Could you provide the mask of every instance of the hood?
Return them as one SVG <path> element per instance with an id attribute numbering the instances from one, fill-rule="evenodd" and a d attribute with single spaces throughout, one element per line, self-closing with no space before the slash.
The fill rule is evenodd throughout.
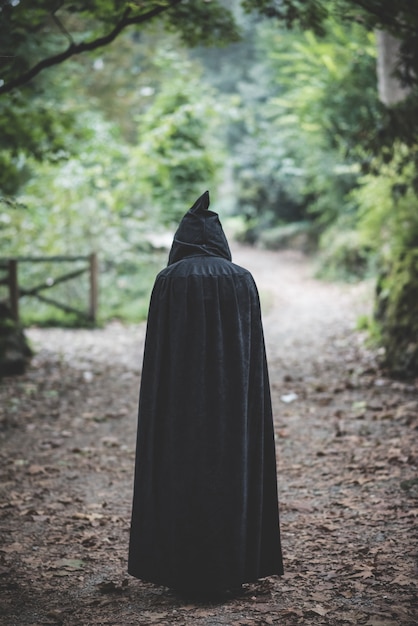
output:
<path id="1" fill-rule="evenodd" d="M 198 198 L 195 203 L 185 215 L 180 223 L 175 235 L 169 256 L 168 266 L 187 257 L 204 255 L 222 257 L 230 261 L 231 255 L 228 243 L 218 216 L 215 212 L 208 210 L 209 204 L 209 193 L 207 190 L 203 195 Z"/>

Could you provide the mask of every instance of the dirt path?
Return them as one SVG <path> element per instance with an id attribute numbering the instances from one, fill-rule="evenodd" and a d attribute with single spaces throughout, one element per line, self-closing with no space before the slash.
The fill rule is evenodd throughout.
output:
<path id="1" fill-rule="evenodd" d="M 145 326 L 124 327 L 116 323 L 97 331 L 45 330 L 33 329 L 28 333 L 39 351 L 26 376 L 5 380 L 0 386 L 1 487 L 0 518 L 0 623 L 9 626 L 39 625 L 84 626 L 99 624 L 118 626 L 172 625 L 244 626 L 312 624 L 386 626 L 411 626 L 418 623 L 416 604 L 417 470 L 418 385 L 389 380 L 377 366 L 374 353 L 364 346 L 363 337 L 354 331 L 356 316 L 367 310 L 368 288 L 364 286 L 336 286 L 314 280 L 310 263 L 294 251 L 275 253 L 235 247 L 234 261 L 252 270 L 261 294 L 276 425 L 279 490 L 286 575 L 282 579 L 270 578 L 245 587 L 242 595 L 219 602 L 197 602 L 179 597 L 167 589 L 141 583 L 125 574 L 131 498 L 138 389 Z"/>

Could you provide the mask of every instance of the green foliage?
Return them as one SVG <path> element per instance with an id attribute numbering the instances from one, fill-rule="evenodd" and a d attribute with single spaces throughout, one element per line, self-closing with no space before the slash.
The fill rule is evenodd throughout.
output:
<path id="1" fill-rule="evenodd" d="M 319 38 L 309 31 L 300 35 L 290 35 L 271 32 L 265 43 L 272 68 L 278 75 L 281 94 L 270 103 L 280 112 L 287 114 L 286 121 L 298 124 L 301 131 L 314 140 L 318 148 L 336 151 L 340 159 L 357 158 L 356 150 L 361 149 L 359 142 L 360 135 L 365 141 L 365 134 L 371 133 L 383 108 L 377 99 L 375 71 L 376 55 L 374 37 L 355 24 L 348 26 L 329 22 L 326 36 Z"/>
<path id="2" fill-rule="evenodd" d="M 288 248 L 297 249 L 308 252 L 312 249 L 312 240 L 315 240 L 314 228 L 311 222 L 303 221 L 298 221 L 284 225 L 280 225 L 273 228 L 267 229 L 260 233 L 259 241 L 262 246 L 268 249 L 279 250 L 277 249 Z"/>
<path id="3" fill-rule="evenodd" d="M 372 263 L 372 259 L 369 248 L 363 242 L 358 230 L 354 229 L 344 229 L 337 223 L 325 231 L 321 239 L 318 276 L 330 280 L 342 280 L 350 282 L 364 278 L 369 274 Z"/>
<path id="4" fill-rule="evenodd" d="M 385 349 L 385 362 L 392 372 L 403 377 L 408 376 L 415 376 L 418 371 L 418 248 L 403 251 L 400 255 L 394 258 L 392 262 L 387 268 L 386 273 L 382 273 L 378 282 L 375 317 L 379 325 L 381 342 Z"/>
<path id="5" fill-rule="evenodd" d="M 270 18 L 276 18 L 285 24 L 288 28 L 297 27 L 312 30 L 320 34 L 324 32 L 323 22 L 329 13 L 326 3 L 315 0 L 306 1 L 304 0 L 287 0 L 280 2 L 273 0 L 243 0 L 243 6 L 248 11 L 254 10 Z"/>
<path id="6" fill-rule="evenodd" d="M 208 2 L 204 0 L 150 0 L 146 3 L 116 0 L 64 0 L 58 3 L 47 0 L 36 0 L 31 3 L 5 1 L 0 6 L 0 51 L 3 61 L 0 92 L 10 86 L 23 86 L 40 72 L 53 65 L 61 63 L 75 54 L 93 50 L 108 44 L 127 28 L 150 23 L 158 16 L 167 30 L 178 32 L 187 45 L 206 45 L 237 39 L 238 33 L 232 13 L 220 3 L 215 0 Z"/>
<path id="7" fill-rule="evenodd" d="M 380 164 L 378 175 L 370 174 L 363 177 L 359 180 L 359 187 L 351 193 L 351 197 L 360 206 L 359 217 L 359 229 L 364 242 L 369 246 L 378 251 L 383 262 L 390 261 L 395 256 L 399 256 L 403 251 L 418 247 L 418 198 L 414 189 L 414 182 L 417 175 L 415 163 L 417 149 L 412 151 L 409 147 L 398 142 L 395 146 L 395 157 L 389 162 Z"/>
<path id="8" fill-rule="evenodd" d="M 416 85 L 418 81 L 418 12 L 415 3 L 408 0 L 399 0 L 395 2 L 390 0 L 282 0 L 243 0 L 243 6 L 249 11 L 257 11 L 269 17 L 278 19 L 288 27 L 310 30 L 322 36 L 327 30 L 327 22 L 331 18 L 336 22 L 348 24 L 358 23 L 363 28 L 369 32 L 373 32 L 378 29 L 390 32 L 401 41 L 401 54 L 398 72 L 405 84 Z"/>
<path id="9" fill-rule="evenodd" d="M 208 88 L 204 86 L 190 63 L 182 60 L 171 50 L 166 57 L 160 55 L 159 62 L 181 67 L 181 71 L 171 77 L 171 81 L 164 84 L 148 110 L 139 121 L 139 145 L 134 151 L 135 167 L 138 173 L 138 180 L 148 199 L 149 205 L 156 208 L 158 212 L 157 218 L 159 222 L 170 225 L 178 221 L 185 212 L 185 198 L 193 199 L 215 183 L 217 170 L 222 163 L 222 145 L 215 140 L 218 111 L 215 98 Z"/>
<path id="10" fill-rule="evenodd" d="M 276 223 L 310 220 L 315 222 L 317 235 L 339 220 L 342 215 L 352 214 L 351 230 L 354 226 L 356 208 L 352 202 L 347 202 L 346 196 L 356 184 L 363 162 L 369 157 L 358 138 L 372 136 L 383 107 L 377 100 L 375 70 L 376 54 L 373 37 L 355 24 L 347 26 L 327 21 L 325 37 L 319 38 L 312 32 L 291 33 L 266 25 L 259 26 L 257 43 L 258 59 L 264 59 L 263 71 L 253 72 L 251 98 L 241 89 L 244 112 L 240 121 L 246 132 L 234 147 L 235 159 L 235 170 L 239 183 L 239 210 L 244 212 L 250 220 L 257 218 L 260 228 L 271 227 Z"/>
<path id="11" fill-rule="evenodd" d="M 123 313 L 122 301 L 133 298 L 137 306 L 137 319 L 144 315 L 144 302 L 149 295 L 151 277 L 147 268 L 151 267 L 154 273 L 162 267 L 149 254 L 148 232 L 151 226 L 146 221 L 143 209 L 144 204 L 130 164 L 131 155 L 128 147 L 118 142 L 117 130 L 107 123 L 96 113 L 86 113 L 84 123 L 94 131 L 94 141 L 79 142 L 79 158 L 71 158 L 59 164 L 31 164 L 35 174 L 25 186 L 20 205 L 0 213 L 0 241 L 3 256 L 86 255 L 93 251 L 98 253 L 100 265 L 100 312 L 103 320 Z M 84 277 L 53 288 L 52 297 L 82 310 L 87 308 L 88 286 Z M 63 314 L 57 315 L 57 310 L 27 298 L 21 301 L 24 322 L 40 323 L 53 318 L 70 325 L 76 323 L 72 315 Z M 77 269 L 73 266 L 30 265 L 25 263 L 20 266 L 19 279 L 21 286 L 31 286 L 44 282 L 45 278 Z"/>
<path id="12" fill-rule="evenodd" d="M 274 67 L 281 66 L 280 75 L 282 94 L 271 103 L 296 115 L 302 129 L 309 135 L 313 135 L 322 140 L 324 148 L 339 150 L 342 155 L 352 154 L 353 149 L 358 149 L 358 139 L 366 133 L 371 133 L 379 113 L 383 108 L 378 101 L 375 84 L 375 69 L 376 55 L 374 37 L 368 34 L 356 24 L 345 26 L 331 22 L 327 24 L 327 35 L 319 38 L 309 31 L 287 42 L 285 37 L 273 34 L 270 44 L 271 48 L 270 57 Z"/>
<path id="13" fill-rule="evenodd" d="M 394 148 L 394 158 L 388 163 L 381 163 L 378 176 L 370 174 L 360 179 L 360 186 L 351 194 L 360 207 L 358 231 L 364 244 L 370 247 L 380 260 L 375 309 L 375 323 L 379 330 L 380 343 L 385 349 L 385 361 L 394 373 L 405 376 L 412 375 L 418 371 L 418 324 L 418 198 L 414 189 L 414 181 L 417 175 L 416 168 L 416 155 L 411 153 L 410 147 L 398 142 Z"/>
<path id="14" fill-rule="evenodd" d="M 63 97 L 61 77 L 53 84 L 58 72 L 47 68 L 62 62 L 76 53 L 91 50 L 111 42 L 110 33 L 131 27 L 131 40 L 138 44 L 140 27 L 149 26 L 157 16 L 166 30 L 177 32 L 184 42 L 190 45 L 203 45 L 237 39 L 238 33 L 232 13 L 216 1 L 208 3 L 203 0 L 157 0 L 145 3 L 115 0 L 95 1 L 86 0 L 55 2 L 44 0 L 14 2 L 5 0 L 0 5 L 0 55 L 1 59 L 0 92 L 14 85 L 11 95 L 0 99 L 0 191 L 6 194 L 15 194 L 30 175 L 27 164 L 28 158 L 45 159 L 65 158 L 72 149 L 71 141 L 81 129 L 77 122 L 77 104 L 68 107 Z M 142 72 L 141 64 L 135 61 L 133 77 Z M 132 132 L 132 126 L 127 123 L 127 132 Z M 139 56 L 136 52 L 131 57 L 131 61 Z M 92 84 L 89 76 L 83 78 Z M 72 99 L 67 91 L 66 98 Z"/>
<path id="15" fill-rule="evenodd" d="M 350 2 L 340 0 L 333 2 L 285 0 L 279 4 L 269 0 L 259 2 L 247 0 L 247 8 L 258 6 L 265 15 L 278 18 L 287 25 L 310 26 L 305 33 L 264 32 L 263 41 L 277 89 L 276 94 L 269 93 L 270 116 L 266 125 L 271 137 L 273 126 L 277 158 L 269 159 L 268 138 L 257 136 L 251 155 L 254 181 L 265 195 L 274 188 L 268 177 L 258 175 L 263 171 L 258 163 L 269 163 L 276 186 L 283 185 L 281 162 L 290 157 L 298 165 L 299 181 L 292 198 L 309 215 L 323 233 L 320 239 L 322 275 L 329 277 L 363 277 L 373 265 L 380 268 L 375 319 L 369 321 L 369 329 L 386 351 L 386 362 L 392 371 L 404 375 L 416 374 L 418 367 L 417 319 L 418 285 L 417 251 L 418 247 L 418 162 L 417 139 L 418 13 L 411 3 L 365 0 Z M 376 55 L 373 31 L 378 28 L 388 31 L 400 40 L 401 51 L 398 74 L 412 89 L 409 97 L 395 107 L 385 108 L 378 100 L 376 84 Z M 261 210 L 264 220 L 267 213 L 283 219 L 277 193 L 271 204 Z M 251 189 L 247 179 L 245 189 Z M 259 118 L 255 126 L 261 127 Z"/>
<path id="16" fill-rule="evenodd" d="M 210 153 L 213 142 L 210 138 L 216 113 L 213 95 L 201 87 L 196 67 L 176 47 L 175 39 L 167 39 L 165 47 L 157 53 L 152 34 L 146 40 L 155 56 L 147 59 L 146 81 L 153 77 L 152 83 L 144 82 L 144 94 L 133 101 L 140 106 L 137 112 L 130 102 L 124 110 L 130 117 L 129 125 L 138 137 L 138 144 L 131 138 L 128 144 L 120 131 L 121 119 L 116 106 L 119 97 L 103 73 L 86 83 L 86 92 L 81 91 L 79 82 L 91 71 L 91 65 L 70 63 L 55 88 L 72 113 L 78 112 L 72 136 L 72 153 L 67 153 L 65 159 L 39 161 L 28 155 L 25 159 L 25 168 L 31 175 L 22 186 L 18 204 L 3 200 L 0 211 L 0 244 L 3 256 L 78 255 L 97 251 L 100 264 L 100 307 L 101 321 L 117 316 L 132 321 L 145 317 L 151 287 L 155 275 L 166 262 L 166 253 L 153 252 L 152 238 L 161 228 L 161 223 L 170 223 L 184 213 L 193 199 L 211 184 L 217 165 Z M 22 315 L 26 323 L 50 323 L 52 319 L 71 325 L 77 322 L 72 315 L 62 314 L 47 305 L 26 297 L 22 302 Z M 50 297 L 86 310 L 88 289 L 85 277 L 52 288 Z M 56 275 L 57 267 L 21 264 L 20 278 L 22 286 L 32 286 Z M 127 73 L 124 84 L 120 76 L 120 89 L 128 86 L 133 74 Z M 92 96 L 93 85 L 103 87 Z M 131 49 L 132 39 L 127 36 L 126 47 Z M 60 272 L 71 271 L 74 267 L 61 267 Z M 102 98 L 105 103 L 104 115 L 101 110 Z M 217 150 L 218 163 L 222 154 Z M 142 46 L 139 54 L 146 54 Z M 96 106 L 91 107 L 91 96 Z"/>
<path id="17" fill-rule="evenodd" d="M 19 91 L 16 91 L 7 98 L 0 99 L 0 189 L 4 194 L 12 195 L 16 193 L 21 185 L 30 177 L 30 169 L 27 161 L 30 156 L 39 161 L 46 159 L 52 161 L 56 161 L 66 157 L 70 149 L 68 138 L 74 134 L 77 126 L 74 114 L 60 104 L 56 103 L 52 94 L 45 98 L 35 91 L 31 93 L 30 110 L 29 112 L 27 96 Z"/>
<path id="18" fill-rule="evenodd" d="M 23 206 L 13 211 L 3 214 L 3 228 L 0 232 L 3 254 L 29 255 L 35 250 L 40 254 L 68 254 L 73 252 L 72 247 L 76 241 L 79 254 L 85 254 L 94 249 L 108 228 L 114 226 L 115 221 L 120 219 L 116 210 L 118 201 L 123 169 L 128 158 L 124 147 L 119 145 L 113 129 L 104 123 L 96 113 L 84 113 L 84 124 L 94 132 L 94 141 L 78 141 L 79 156 L 70 158 L 57 164 L 42 163 L 38 165 L 32 161 L 30 164 L 35 175 L 27 182 L 20 200 Z M 15 232 L 19 232 L 19 238 L 12 236 Z M 97 219 L 99 214 L 107 219 Z M 109 234 L 109 242 L 113 238 Z"/>
<path id="19" fill-rule="evenodd" d="M 224 3 L 211 0 L 183 0 L 168 11 L 165 17 L 167 29 L 173 32 L 180 33 L 181 38 L 184 43 L 189 46 L 206 45 L 220 45 L 239 39 L 239 31 L 233 15 L 231 11 L 223 5 Z"/>

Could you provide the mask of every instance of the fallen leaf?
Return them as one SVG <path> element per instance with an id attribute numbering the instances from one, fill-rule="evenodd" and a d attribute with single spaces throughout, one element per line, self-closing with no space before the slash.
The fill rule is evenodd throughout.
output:
<path id="1" fill-rule="evenodd" d="M 118 438 L 114 436 L 109 436 L 101 438 L 101 441 L 104 446 L 111 447 L 119 447 L 120 443 Z"/>
<path id="2" fill-rule="evenodd" d="M 27 473 L 31 475 L 36 475 L 46 473 L 46 471 L 44 467 L 37 465 L 33 464 L 35 465 L 30 465 L 27 470 Z"/>
<path id="3" fill-rule="evenodd" d="M 332 524 L 321 524 L 317 526 L 318 530 L 321 530 L 327 532 L 332 532 L 336 530 L 338 530 L 339 527 Z"/>
<path id="4" fill-rule="evenodd" d="M 23 552 L 24 548 L 21 543 L 15 542 L 2 547 L 0 547 L 0 552 L 9 553 Z"/>
<path id="5" fill-rule="evenodd" d="M 290 616 L 294 615 L 298 617 L 303 617 L 303 611 L 299 609 L 293 608 L 287 608 L 280 612 L 284 615 L 282 616 Z"/>
<path id="6" fill-rule="evenodd" d="M 44 522 L 49 520 L 49 516 L 45 515 L 32 515 L 32 521 L 37 522 Z"/>
<path id="7" fill-rule="evenodd" d="M 399 626 L 399 624 L 398 620 L 395 621 L 391 619 L 387 619 L 378 617 L 372 617 L 367 623 L 366 621 L 366 626 Z"/>
<path id="8" fill-rule="evenodd" d="M 361 566 L 361 570 L 356 573 L 349 576 L 349 578 L 357 578 L 366 579 L 374 576 L 374 568 L 367 565 L 363 565 L 365 566 Z"/>
<path id="9" fill-rule="evenodd" d="M 391 581 L 391 584 L 396 584 L 402 586 L 407 586 L 412 584 L 413 585 L 417 587 L 418 583 L 417 579 L 413 579 L 402 574 L 399 574 L 396 578 Z"/>
<path id="10" fill-rule="evenodd" d="M 397 516 L 400 518 L 411 517 L 417 517 L 418 515 L 418 508 L 414 509 L 410 509 L 410 510 L 403 513 L 401 513 Z"/>
<path id="11" fill-rule="evenodd" d="M 168 612 L 157 612 L 153 613 L 149 611 L 147 611 L 143 613 L 142 612 L 142 616 L 146 617 L 147 622 L 145 623 L 150 624 L 160 624 L 163 619 L 168 617 L 169 616 Z"/>
<path id="12" fill-rule="evenodd" d="M 330 600 L 329 599 L 329 594 L 326 594 L 318 592 L 315 592 L 311 594 L 311 598 L 316 601 L 322 602 Z"/>
<path id="13" fill-rule="evenodd" d="M 98 538 L 97 537 L 93 535 L 94 536 L 88 536 L 86 537 L 81 540 L 81 544 L 85 547 L 89 547 L 87 548 L 93 547 L 97 547 L 98 542 Z"/>
<path id="14" fill-rule="evenodd" d="M 103 581 L 97 585 L 100 592 L 104 594 L 113 593 L 120 593 L 124 591 L 127 587 L 129 583 L 128 579 L 124 579 L 121 583 L 111 580 L 107 581 Z"/>
<path id="15" fill-rule="evenodd" d="M 367 402 L 363 401 L 357 401 L 352 403 L 352 409 L 354 410 L 358 410 L 365 409 L 367 406 Z"/>
<path id="16" fill-rule="evenodd" d="M 54 563 L 54 568 L 62 568 L 72 570 L 77 570 L 81 569 L 85 566 L 85 562 L 83 560 L 79 559 L 74 559 L 68 558 L 70 559 L 62 559 Z"/>
<path id="17" fill-rule="evenodd" d="M 75 519 L 86 520 L 90 522 L 102 519 L 104 515 L 97 513 L 85 513 L 75 512 L 72 517 Z"/>
<path id="18" fill-rule="evenodd" d="M 324 607 L 318 604 L 311 609 L 309 610 L 321 616 L 325 616 L 329 611 L 329 609 L 327 609 Z"/>

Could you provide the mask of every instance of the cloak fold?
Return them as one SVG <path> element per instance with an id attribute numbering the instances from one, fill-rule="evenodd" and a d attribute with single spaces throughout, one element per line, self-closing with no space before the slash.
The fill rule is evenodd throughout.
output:
<path id="1" fill-rule="evenodd" d="M 175 235 L 167 267 L 157 275 L 150 302 L 140 392 L 134 490 L 128 570 L 134 576 L 150 582 L 188 591 L 223 591 L 265 576 L 283 573 L 279 528 L 274 439 L 270 392 L 258 293 L 253 278 L 248 271 L 232 263 L 229 247 L 217 214 L 208 210 L 210 196 L 206 191 L 185 215 Z"/>

